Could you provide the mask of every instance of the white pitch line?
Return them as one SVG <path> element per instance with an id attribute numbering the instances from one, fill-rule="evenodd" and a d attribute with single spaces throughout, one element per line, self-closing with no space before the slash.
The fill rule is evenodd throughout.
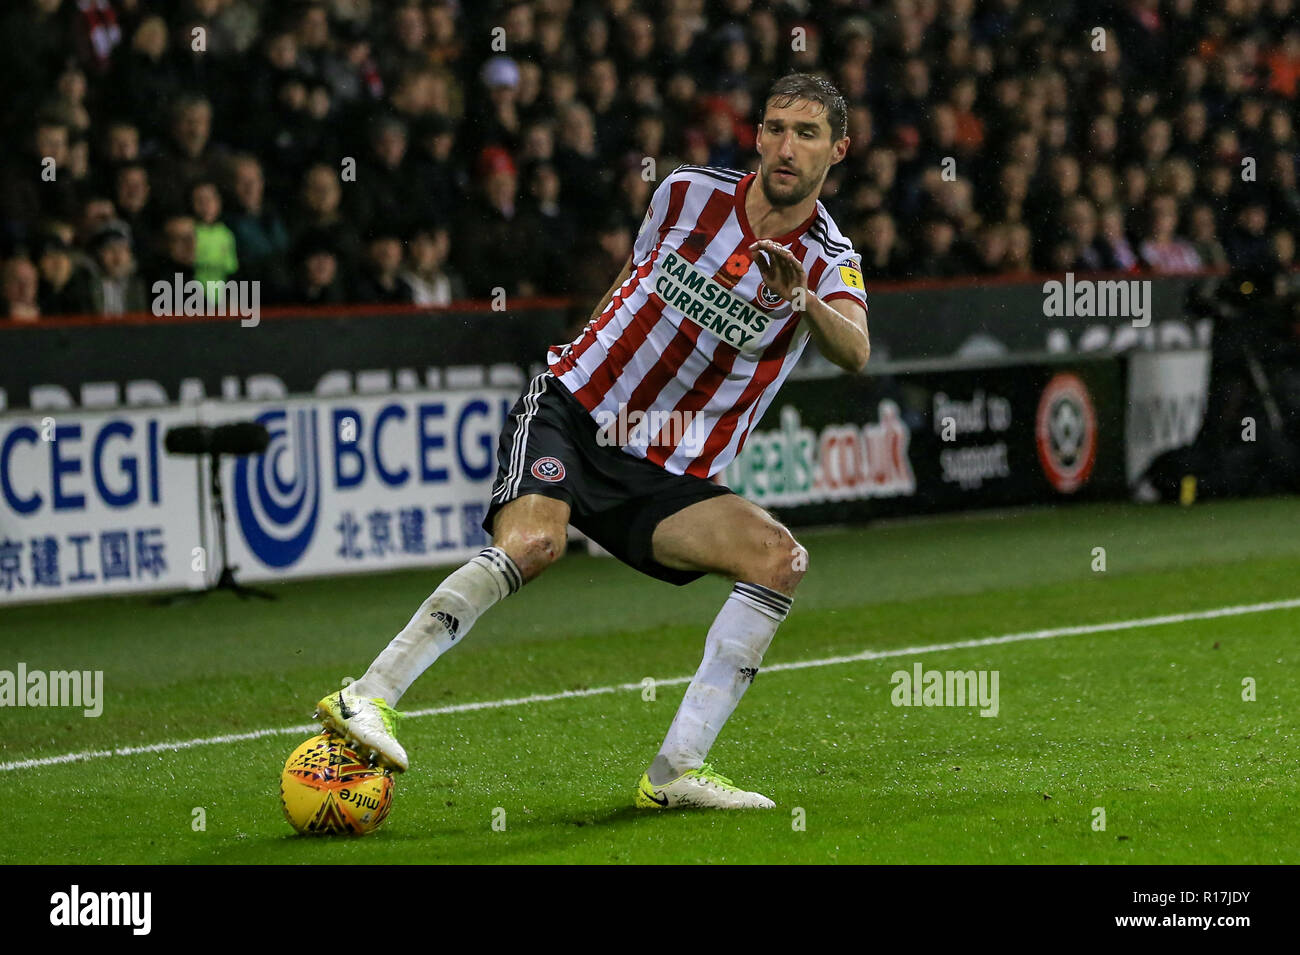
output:
<path id="1" fill-rule="evenodd" d="M 858 662 L 1069 636 L 1109 632 L 1289 609 L 1300 609 L 1300 597 L 1263 603 L 1223 607 L 1210 610 L 1157 616 L 1105 623 L 1052 628 L 944 643 L 883 650 L 869 650 L 854 654 L 762 666 L 763 673 L 815 668 Z M 243 742 L 274 736 L 308 733 L 318 728 L 317 723 L 186 740 L 80 752 L 1 763 L 0 772 L 4 772 L 77 762 L 100 758 L 183 750 L 201 746 Z M 414 710 L 404 714 L 409 718 L 479 711 L 589 697 L 623 691 L 639 691 L 644 687 L 640 681 L 615 685 L 495 700 L 457 704 Z M 656 686 L 669 686 L 689 683 L 692 675 L 654 681 Z"/>

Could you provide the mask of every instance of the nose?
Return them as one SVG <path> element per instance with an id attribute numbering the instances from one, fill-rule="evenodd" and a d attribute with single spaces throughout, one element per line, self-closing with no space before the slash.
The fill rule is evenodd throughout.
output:
<path id="1" fill-rule="evenodd" d="M 788 130 L 781 139 L 778 156 L 783 160 L 793 160 L 794 156 L 793 144 L 794 132 Z"/>

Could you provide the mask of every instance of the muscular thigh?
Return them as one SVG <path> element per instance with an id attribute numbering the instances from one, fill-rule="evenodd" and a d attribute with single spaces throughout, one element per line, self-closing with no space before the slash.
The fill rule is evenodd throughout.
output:
<path id="1" fill-rule="evenodd" d="M 671 568 L 720 574 L 734 580 L 757 583 L 785 593 L 792 593 L 806 565 L 806 554 L 788 530 L 764 509 L 738 495 L 730 494 L 698 502 L 662 520 L 654 532 L 652 542 L 655 559 Z"/>

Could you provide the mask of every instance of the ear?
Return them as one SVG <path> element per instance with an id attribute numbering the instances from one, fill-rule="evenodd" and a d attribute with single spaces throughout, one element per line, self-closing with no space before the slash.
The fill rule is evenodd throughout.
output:
<path id="1" fill-rule="evenodd" d="M 847 136 L 833 144 L 830 161 L 830 165 L 835 165 L 842 161 L 845 157 L 851 140 Z"/>

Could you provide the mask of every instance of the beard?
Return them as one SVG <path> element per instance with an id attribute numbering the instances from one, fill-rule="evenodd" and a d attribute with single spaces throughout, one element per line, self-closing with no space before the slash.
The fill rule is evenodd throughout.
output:
<path id="1" fill-rule="evenodd" d="M 760 174 L 765 196 L 774 207 L 788 207 L 800 204 L 812 193 L 814 183 L 801 174 L 792 183 L 776 179 L 773 173 L 764 168 Z"/>

